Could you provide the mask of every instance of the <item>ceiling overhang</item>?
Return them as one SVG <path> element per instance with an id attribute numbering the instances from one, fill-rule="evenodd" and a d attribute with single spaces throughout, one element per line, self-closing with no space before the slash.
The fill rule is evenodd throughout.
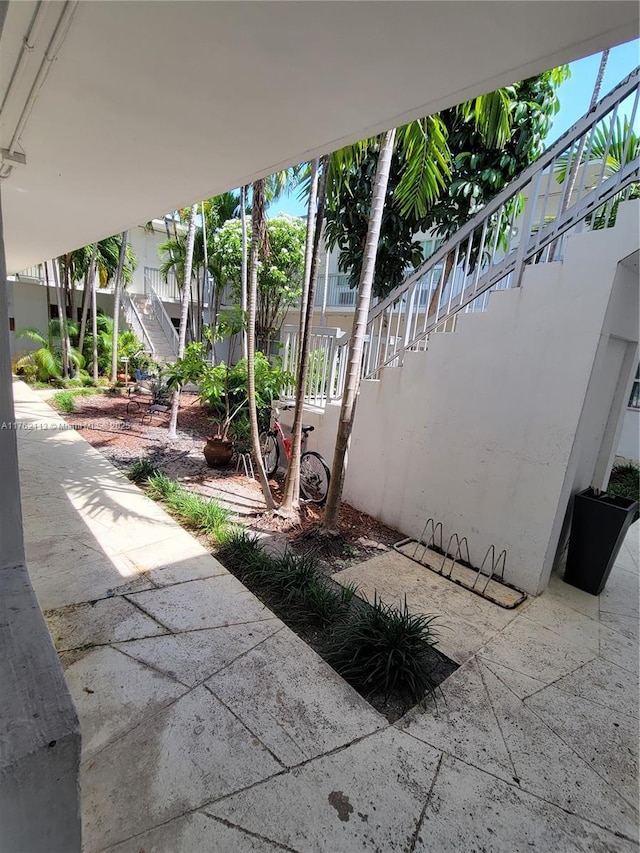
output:
<path id="1" fill-rule="evenodd" d="M 25 163 L 4 159 L 7 175 L 1 182 L 8 272 L 17 270 L 282 168 L 555 66 L 638 36 L 638 3 L 626 2 L 420 2 L 121 2 L 43 3 L 28 48 L 14 73 L 37 3 L 10 1 L 0 43 L 0 105 L 12 84 L 0 117 L 0 148 L 25 157 Z"/>

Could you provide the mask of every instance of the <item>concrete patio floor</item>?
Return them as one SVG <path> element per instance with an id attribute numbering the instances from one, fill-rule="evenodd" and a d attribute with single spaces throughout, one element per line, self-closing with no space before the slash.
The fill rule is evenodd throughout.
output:
<path id="1" fill-rule="evenodd" d="M 22 383 L 15 382 L 25 537 L 30 575 L 57 647 L 79 714 L 83 736 L 82 783 L 84 848 L 87 853 L 195 853 L 269 851 L 448 853 L 455 851 L 633 851 L 638 849 L 638 524 L 633 526 L 604 594 L 593 598 L 554 579 L 548 591 L 513 614 L 435 578 L 397 555 L 384 555 L 340 575 L 357 579 L 367 593 L 375 586 L 386 600 L 397 599 L 404 587 L 413 605 L 427 591 L 428 613 L 442 613 L 442 649 L 463 665 L 444 684 L 438 704 L 410 714 L 391 726 L 161 509 L 149 500 Z"/>

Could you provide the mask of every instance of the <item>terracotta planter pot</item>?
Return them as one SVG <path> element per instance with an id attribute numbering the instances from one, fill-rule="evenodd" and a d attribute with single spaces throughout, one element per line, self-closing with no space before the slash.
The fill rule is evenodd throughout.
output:
<path id="1" fill-rule="evenodd" d="M 216 468 L 225 467 L 230 463 L 233 453 L 233 441 L 214 436 L 207 439 L 207 443 L 203 449 L 205 458 L 209 467 Z"/>

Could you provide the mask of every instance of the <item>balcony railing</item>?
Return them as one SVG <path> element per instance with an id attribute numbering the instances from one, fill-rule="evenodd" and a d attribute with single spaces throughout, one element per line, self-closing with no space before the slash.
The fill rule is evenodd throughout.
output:
<path id="1" fill-rule="evenodd" d="M 345 344 L 349 337 L 338 327 L 312 327 L 310 337 L 305 402 L 314 407 L 322 408 L 340 396 L 345 377 L 347 348 Z M 298 326 L 284 326 L 282 331 L 283 347 L 283 367 L 295 376 L 298 368 L 298 347 L 299 341 Z M 283 399 L 293 399 L 295 395 L 295 385 L 283 389 Z"/>
<path id="2" fill-rule="evenodd" d="M 165 282 L 163 279 L 159 269 L 145 266 L 144 271 L 145 293 L 151 296 L 152 289 L 160 299 L 170 301 L 180 301 L 180 293 L 174 272 L 170 272 Z"/>
<path id="3" fill-rule="evenodd" d="M 315 308 L 322 308 L 323 307 L 331 309 L 340 308 L 348 310 L 355 308 L 356 290 L 349 287 L 349 276 L 346 274 L 329 274 L 325 293 L 325 276 L 321 274 L 316 288 L 315 301 Z"/>

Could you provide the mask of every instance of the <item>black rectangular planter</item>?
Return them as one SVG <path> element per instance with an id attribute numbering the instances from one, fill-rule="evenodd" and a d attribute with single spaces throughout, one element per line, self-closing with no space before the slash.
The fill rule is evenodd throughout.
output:
<path id="1" fill-rule="evenodd" d="M 598 495 L 590 488 L 577 494 L 575 498 L 566 568 L 564 578 L 565 582 L 596 596 L 602 592 L 638 506 L 638 502 L 602 493 Z"/>

